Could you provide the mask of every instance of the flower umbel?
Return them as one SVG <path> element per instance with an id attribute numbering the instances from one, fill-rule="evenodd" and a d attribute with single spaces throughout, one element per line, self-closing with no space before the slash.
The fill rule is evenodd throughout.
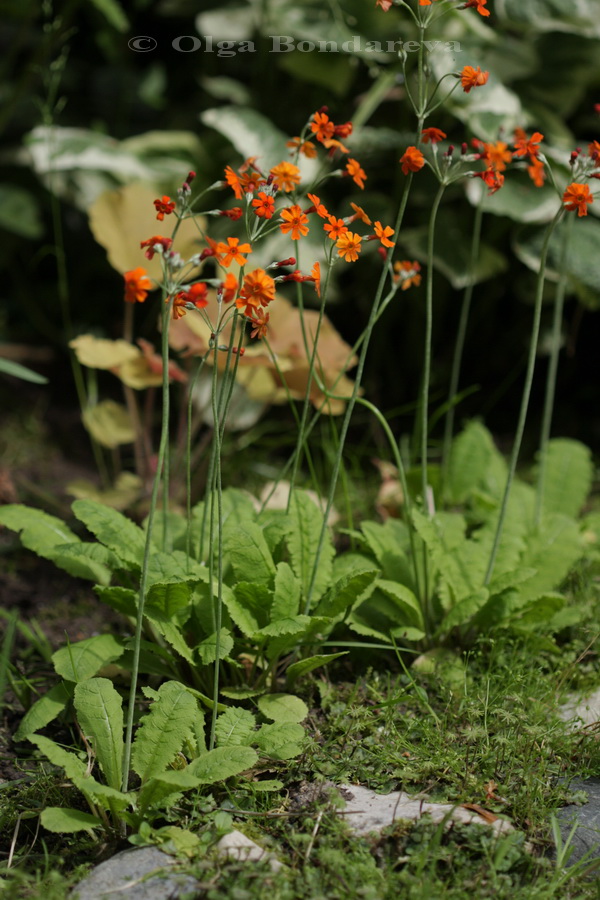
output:
<path id="1" fill-rule="evenodd" d="M 568 186 L 563 195 L 563 202 L 567 210 L 577 210 L 578 217 L 586 216 L 588 212 L 587 207 L 594 201 L 594 197 L 588 185 L 575 182 Z"/>
<path id="2" fill-rule="evenodd" d="M 124 273 L 125 289 L 125 302 L 133 303 L 138 302 L 143 303 L 148 295 L 148 291 L 152 289 L 152 285 L 146 271 L 142 266 L 135 269 Z"/>

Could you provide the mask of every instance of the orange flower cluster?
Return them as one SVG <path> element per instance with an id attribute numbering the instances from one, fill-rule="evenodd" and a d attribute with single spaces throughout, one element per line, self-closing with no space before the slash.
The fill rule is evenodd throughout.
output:
<path id="1" fill-rule="evenodd" d="M 403 155 L 400 159 L 403 173 L 406 175 L 410 172 L 418 172 L 425 164 L 425 159 L 421 151 L 414 146 L 409 146 Z"/>
<path id="2" fill-rule="evenodd" d="M 467 65 L 461 71 L 459 75 L 464 92 L 469 93 L 473 88 L 485 85 L 489 78 L 489 71 L 482 72 L 480 67 L 475 68 L 471 66 Z"/>
<path id="3" fill-rule="evenodd" d="M 173 243 L 172 239 L 156 235 L 140 243 L 140 248 L 147 248 L 144 254 L 148 260 L 152 260 L 156 252 L 160 252 L 165 253 L 170 250 Z M 161 247 L 161 251 L 157 251 L 157 247 Z"/>
<path id="4" fill-rule="evenodd" d="M 125 293 L 124 300 L 129 303 L 144 302 L 148 294 L 148 291 L 152 289 L 152 285 L 146 271 L 142 266 L 135 269 L 124 273 Z"/>
<path id="5" fill-rule="evenodd" d="M 324 107 L 313 114 L 310 128 L 317 141 L 323 144 L 326 149 L 333 153 L 338 150 L 343 153 L 349 153 L 347 149 L 338 138 L 346 138 L 352 133 L 353 127 L 351 122 L 336 125 L 327 114 L 327 107 Z"/>
<path id="6" fill-rule="evenodd" d="M 261 307 L 265 307 L 275 298 L 275 282 L 264 270 L 259 268 L 248 274 L 244 278 L 242 289 L 236 301 L 236 308 L 243 310 L 245 316 L 250 317 L 255 316 Z"/>
<path id="7" fill-rule="evenodd" d="M 563 202 L 567 210 L 577 210 L 578 217 L 586 216 L 588 212 L 587 206 L 594 202 L 594 197 L 588 185 L 574 182 L 568 186 L 563 195 Z"/>
<path id="8" fill-rule="evenodd" d="M 173 299 L 173 318 L 177 320 L 186 314 L 186 309 L 188 303 L 199 309 L 203 308 L 208 305 L 208 289 L 206 284 L 202 282 L 197 282 L 189 287 L 187 290 L 178 292 Z"/>
<path id="9" fill-rule="evenodd" d="M 308 234 L 309 230 L 307 225 L 308 217 L 298 205 L 294 205 L 281 211 L 280 216 L 284 221 L 279 227 L 283 234 L 291 233 L 291 239 L 295 241 Z"/>
<path id="10" fill-rule="evenodd" d="M 420 266 L 416 260 L 412 262 L 405 260 L 394 263 L 394 282 L 399 283 L 402 291 L 408 290 L 412 286 L 417 286 L 421 283 Z"/>
<path id="11" fill-rule="evenodd" d="M 536 132 L 529 138 L 523 129 L 515 129 L 514 156 L 522 158 L 527 157 L 529 161 L 527 171 L 531 179 L 536 187 L 542 187 L 545 181 L 545 173 L 544 164 L 539 158 L 539 144 L 544 138 L 543 134 Z"/>

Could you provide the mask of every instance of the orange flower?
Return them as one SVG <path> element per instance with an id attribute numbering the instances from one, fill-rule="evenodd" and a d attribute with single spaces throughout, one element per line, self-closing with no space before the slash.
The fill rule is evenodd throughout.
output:
<path id="1" fill-rule="evenodd" d="M 249 321 L 253 327 L 250 336 L 253 338 L 263 339 L 268 334 L 268 323 L 270 318 L 270 314 L 261 310 L 257 310 L 254 315 L 249 317 Z"/>
<path id="2" fill-rule="evenodd" d="M 506 164 L 512 162 L 512 154 L 508 149 L 508 144 L 499 141 L 492 143 L 484 143 L 480 158 L 490 167 L 494 169 L 500 173 L 506 169 Z"/>
<path id="3" fill-rule="evenodd" d="M 473 177 L 480 177 L 489 189 L 489 195 L 493 194 L 503 186 L 505 178 L 495 167 L 490 167 L 483 172 L 474 174 Z"/>
<path id="4" fill-rule="evenodd" d="M 261 191 L 258 195 L 258 198 L 252 200 L 252 205 L 255 209 L 254 210 L 256 215 L 261 218 L 270 219 L 274 215 L 275 207 L 274 198 Z"/>
<path id="5" fill-rule="evenodd" d="M 174 211 L 176 204 L 169 196 L 164 195 L 161 199 L 155 199 L 154 204 L 157 214 L 156 218 L 160 221 L 164 220 L 165 215 L 170 215 Z"/>
<path id="6" fill-rule="evenodd" d="M 147 248 L 144 254 L 148 260 L 152 260 L 157 251 L 157 247 L 162 248 L 162 253 L 168 252 L 173 243 L 172 239 L 156 235 L 140 243 L 140 248 Z"/>
<path id="7" fill-rule="evenodd" d="M 316 212 L 319 217 L 323 218 L 327 218 L 329 214 L 325 206 L 321 203 L 320 198 L 316 195 L 310 193 L 306 195 L 310 201 L 314 205 L 305 211 L 308 213 Z"/>
<path id="8" fill-rule="evenodd" d="M 310 276 L 314 283 L 314 287 L 318 297 L 321 298 L 321 277 L 320 264 L 319 262 L 315 262 L 311 270 L 311 276 Z"/>
<path id="9" fill-rule="evenodd" d="M 182 291 L 177 294 L 175 300 L 193 304 L 198 309 L 206 307 L 208 304 L 208 289 L 206 284 L 201 282 L 196 282 L 186 291 Z"/>
<path id="10" fill-rule="evenodd" d="M 383 247 L 394 247 L 394 242 L 388 239 L 394 235 L 394 230 L 387 226 L 383 227 L 379 221 L 375 221 L 374 227 L 375 235 L 380 241 Z"/>
<path id="11" fill-rule="evenodd" d="M 338 256 L 343 257 L 346 262 L 353 262 L 357 260 L 361 249 L 361 243 L 362 239 L 359 235 L 348 231 L 339 238 L 336 243 L 338 250 Z"/>
<path id="12" fill-rule="evenodd" d="M 222 293 L 222 298 L 223 302 L 227 303 L 234 299 L 238 289 L 238 281 L 232 272 L 228 272 L 219 289 Z"/>
<path id="13" fill-rule="evenodd" d="M 563 195 L 563 201 L 567 210 L 573 210 L 577 209 L 578 213 L 578 217 L 587 216 L 587 206 L 593 202 L 594 198 L 587 184 L 573 183 L 568 186 Z"/>
<path id="14" fill-rule="evenodd" d="M 317 154 L 317 150 L 314 144 L 309 140 L 302 141 L 302 139 L 298 136 L 286 142 L 286 146 L 293 150 L 297 149 L 299 153 L 308 158 L 316 158 Z"/>
<path id="15" fill-rule="evenodd" d="M 301 177 L 299 168 L 291 163 L 286 162 L 282 162 L 270 169 L 270 173 L 276 181 L 279 186 L 283 191 L 288 192 L 292 191 L 296 185 L 300 183 Z"/>
<path id="16" fill-rule="evenodd" d="M 330 151 L 328 156 L 332 156 L 337 149 L 342 153 L 346 154 L 350 152 L 349 149 L 338 140 L 333 138 L 327 140 L 323 141 L 323 146 Z"/>
<path id="17" fill-rule="evenodd" d="M 309 230 L 307 224 L 308 218 L 298 205 L 294 205 L 285 209 L 280 212 L 280 217 L 285 221 L 279 226 L 281 231 L 285 234 L 291 231 L 291 238 L 296 241 L 307 234 Z"/>
<path id="18" fill-rule="evenodd" d="M 354 211 L 354 215 L 350 218 L 350 222 L 360 219 L 363 223 L 367 225 L 371 225 L 372 223 L 369 217 L 363 209 L 355 203 L 351 202 L 351 206 Z"/>
<path id="19" fill-rule="evenodd" d="M 467 65 L 461 70 L 460 77 L 462 86 L 465 93 L 469 93 L 475 87 L 484 85 L 488 82 L 489 75 L 488 71 L 482 72 L 480 67 L 475 68 Z"/>
<path id="20" fill-rule="evenodd" d="M 417 286 L 421 283 L 420 266 L 416 260 L 412 262 L 405 260 L 394 263 L 394 272 L 395 270 L 394 280 L 396 283 L 401 282 L 401 290 L 406 290 L 413 286 Z"/>
<path id="21" fill-rule="evenodd" d="M 342 236 L 348 233 L 349 231 L 343 219 L 336 219 L 336 217 L 330 215 L 328 218 L 328 222 L 323 226 L 325 231 L 332 240 L 337 240 Z"/>
<path id="22" fill-rule="evenodd" d="M 431 0 L 419 0 L 419 5 L 422 6 L 427 6 L 431 5 Z"/>
<path id="23" fill-rule="evenodd" d="M 448 136 L 443 131 L 435 127 L 430 127 L 423 129 L 421 134 L 423 142 L 428 143 L 430 142 L 434 144 L 446 138 Z"/>
<path id="24" fill-rule="evenodd" d="M 346 165 L 346 173 L 350 176 L 360 189 L 364 189 L 364 182 L 367 177 L 367 175 L 356 160 L 350 158 Z"/>
<path id="25" fill-rule="evenodd" d="M 536 132 L 529 139 L 523 129 L 515 129 L 515 148 L 514 155 L 519 157 L 529 156 L 531 160 L 539 155 L 539 144 L 544 138 L 543 134 Z"/>
<path id="26" fill-rule="evenodd" d="M 531 160 L 531 165 L 527 166 L 527 171 L 531 179 L 536 187 L 541 187 L 544 185 L 546 176 L 544 163 L 539 159 L 534 156 Z"/>
<path id="27" fill-rule="evenodd" d="M 487 4 L 487 0 L 466 0 L 466 2 L 461 8 L 465 9 L 468 8 L 473 8 L 481 15 L 485 17 L 490 16 L 490 11 L 485 8 Z"/>
<path id="28" fill-rule="evenodd" d="M 148 291 L 152 289 L 151 283 L 146 271 L 142 266 L 135 269 L 124 273 L 125 289 L 124 301 L 132 303 L 139 302 L 144 302 L 148 294 Z"/>
<path id="29" fill-rule="evenodd" d="M 326 113 L 316 112 L 313 116 L 313 120 L 310 127 L 315 136 L 318 141 L 323 142 L 332 138 L 335 131 L 335 126 Z"/>
<path id="30" fill-rule="evenodd" d="M 414 146 L 409 146 L 399 161 L 402 165 L 402 171 L 406 176 L 409 172 L 418 172 L 425 164 L 425 159 L 421 151 Z"/>
<path id="31" fill-rule="evenodd" d="M 234 260 L 240 266 L 246 265 L 246 257 L 241 254 L 249 254 L 253 251 L 249 243 L 239 244 L 239 239 L 235 237 L 227 237 L 227 243 L 219 242 L 216 247 L 217 257 L 220 263 L 227 269 Z"/>
<path id="32" fill-rule="evenodd" d="M 236 199 L 242 199 L 244 193 L 242 187 L 241 181 L 239 177 L 230 166 L 227 166 L 224 171 L 226 183 L 232 188 Z"/>
<path id="33" fill-rule="evenodd" d="M 253 315 L 260 306 L 266 306 L 274 299 L 275 293 L 275 281 L 262 269 L 257 269 L 244 277 L 243 286 L 239 296 L 236 301 L 236 307 L 241 309 L 245 307 L 244 313 L 247 317 Z"/>
<path id="34" fill-rule="evenodd" d="M 588 145 L 588 154 L 594 161 L 596 166 L 600 166 L 600 142 L 595 140 Z"/>

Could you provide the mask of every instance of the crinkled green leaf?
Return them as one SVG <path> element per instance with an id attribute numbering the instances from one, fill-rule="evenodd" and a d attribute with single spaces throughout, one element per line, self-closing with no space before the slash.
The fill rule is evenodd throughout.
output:
<path id="1" fill-rule="evenodd" d="M 198 779 L 199 784 L 211 784 L 223 781 L 253 767 L 258 759 L 256 751 L 250 747 L 242 746 L 228 746 L 226 747 L 217 747 L 190 763 L 186 771 Z"/>
<path id="2" fill-rule="evenodd" d="M 258 707 L 263 716 L 276 722 L 285 723 L 298 723 L 304 720 L 308 714 L 308 708 L 304 701 L 292 694 L 278 693 L 280 694 L 270 694 L 260 697 L 258 701 Z"/>
<path id="3" fill-rule="evenodd" d="M 108 785 L 116 790 L 121 783 L 123 759 L 123 718 L 122 699 L 109 680 L 104 678 L 92 678 L 76 685 L 74 693 L 74 703 L 77 714 L 77 719 L 83 734 L 93 748 Z"/>
<path id="4" fill-rule="evenodd" d="M 148 714 L 143 717 L 133 745 L 131 762 L 132 768 L 140 777 L 143 783 L 165 771 L 181 749 L 185 740 L 192 737 L 192 726 L 197 708 L 196 701 L 183 685 L 175 681 L 169 681 L 159 687 L 159 699 L 154 701 Z"/>
<path id="5" fill-rule="evenodd" d="M 265 724 L 261 727 L 256 736 L 256 744 L 264 754 L 273 758 L 282 760 L 294 758 L 302 752 L 305 736 L 305 730 L 301 725 L 291 722 L 277 722 L 270 724 Z"/>
<path id="6" fill-rule="evenodd" d="M 95 586 L 94 589 L 100 600 L 121 614 L 134 618 L 137 614 L 137 592 L 132 589 L 116 586 Z"/>
<path id="7" fill-rule="evenodd" d="M 286 540 L 294 572 L 301 584 L 303 598 L 306 600 L 312 582 L 318 544 L 323 522 L 323 513 L 305 491 L 296 490 L 293 494 L 289 512 L 290 528 Z M 330 585 L 334 550 L 333 544 L 329 530 L 326 530 L 322 550 L 317 568 L 312 595 L 312 603 L 315 604 L 321 597 Z"/>
<path id="8" fill-rule="evenodd" d="M 273 622 L 277 620 L 296 616 L 299 610 L 301 591 L 300 583 L 289 565 L 281 561 L 276 568 L 273 599 L 271 607 L 270 617 Z"/>
<path id="9" fill-rule="evenodd" d="M 407 622 L 419 628 L 423 628 L 423 614 L 418 600 L 414 593 L 404 585 L 395 582 L 379 579 L 376 584 L 378 589 L 396 605 L 407 620 Z"/>
<path id="10" fill-rule="evenodd" d="M 316 615 L 334 618 L 342 613 L 362 597 L 365 593 L 374 583 L 379 574 L 378 570 L 370 568 L 363 571 L 350 572 L 335 582 L 325 596 L 319 603 L 315 611 Z"/>
<path id="11" fill-rule="evenodd" d="M 285 635 L 297 635 L 302 634 L 311 623 L 311 616 L 298 615 L 297 616 L 278 619 L 265 627 L 258 632 L 259 636 L 278 637 Z"/>
<path id="12" fill-rule="evenodd" d="M 269 549 L 259 525 L 252 522 L 245 522 L 240 525 L 232 520 L 228 520 L 224 527 L 223 539 L 225 551 L 238 581 L 270 584 L 275 573 L 275 566 Z"/>
<path id="13" fill-rule="evenodd" d="M 99 541 L 116 553 L 118 557 L 128 564 L 140 568 L 143 559 L 145 544 L 145 537 L 142 529 L 129 519 L 115 509 L 91 500 L 76 500 L 72 506 L 73 512 L 78 519 L 84 523 L 90 532 L 94 534 Z"/>
<path id="14" fill-rule="evenodd" d="M 61 520 L 42 511 L 19 504 L 8 504 L 0 508 L 0 524 L 14 531 L 19 532 L 23 546 L 45 558 L 51 559 L 54 548 L 58 545 L 69 543 L 77 543 L 79 539 Z"/>
<path id="15" fill-rule="evenodd" d="M 523 598 L 533 600 L 543 594 L 556 590 L 567 577 L 575 564 L 584 554 L 584 546 L 577 524 L 570 518 L 557 514 L 549 514 L 542 517 L 540 527 L 527 537 L 527 546 L 521 560 L 523 566 L 536 569 L 536 574 L 520 586 L 519 593 Z"/>
<path id="16" fill-rule="evenodd" d="M 269 611 L 272 600 L 272 593 L 264 584 L 241 582 L 234 587 L 233 592 L 229 592 L 223 597 L 224 603 L 233 621 L 244 635 L 251 638 L 263 627 L 269 622 Z"/>
<path id="17" fill-rule="evenodd" d="M 217 632 L 214 632 L 198 645 L 196 649 L 204 665 L 215 662 L 217 654 Z M 228 629 L 222 628 L 219 633 L 219 659 L 224 659 L 228 657 L 232 650 L 234 645 L 234 641 Z"/>
<path id="18" fill-rule="evenodd" d="M 483 608 L 489 599 L 490 594 L 487 588 L 481 588 L 480 590 L 458 602 L 445 617 L 440 627 L 440 632 L 444 634 L 448 632 L 453 628 L 460 626 L 467 622 Z"/>
<path id="19" fill-rule="evenodd" d="M 150 778 L 141 788 L 138 795 L 138 805 L 141 813 L 150 808 L 159 808 L 165 805 L 170 805 L 165 801 L 171 801 L 180 793 L 197 787 L 200 783 L 199 779 L 190 773 L 189 767 L 181 770 L 169 770 Z"/>
<path id="20" fill-rule="evenodd" d="M 88 542 L 78 542 L 58 545 L 51 552 L 51 558 L 55 565 L 67 571 L 75 577 L 95 581 L 102 585 L 107 585 L 111 582 L 112 571 L 119 567 L 119 562 L 115 555 L 107 548 L 100 544 Z"/>
<path id="21" fill-rule="evenodd" d="M 65 807 L 46 807 L 42 812 L 40 818 L 41 824 L 49 831 L 56 833 L 73 833 L 84 830 L 90 832 L 95 828 L 101 828 L 103 825 L 102 821 L 97 817 L 79 810 Z"/>
<path id="22" fill-rule="evenodd" d="M 65 708 L 73 693 L 72 686 L 65 682 L 61 682 L 50 689 L 27 710 L 13 738 L 16 741 L 21 741 L 53 721 Z"/>
<path id="23" fill-rule="evenodd" d="M 28 740 L 36 746 L 50 761 L 54 765 L 64 769 L 66 776 L 73 781 L 79 778 L 85 777 L 87 770 L 87 764 L 82 760 L 73 752 L 65 749 L 54 741 L 42 735 L 28 735 Z"/>
<path id="24" fill-rule="evenodd" d="M 315 669 L 320 667 L 346 654 L 346 651 L 337 653 L 316 655 L 293 663 L 286 669 L 286 686 L 291 687 L 297 680 Z"/>
<path id="25" fill-rule="evenodd" d="M 215 727 L 216 741 L 218 746 L 225 747 L 232 746 L 249 745 L 254 737 L 256 722 L 255 716 L 249 711 L 238 707 L 231 707 L 218 717 Z"/>
<path id="26" fill-rule="evenodd" d="M 584 504 L 591 489 L 593 477 L 593 464 L 590 450 L 580 442 L 568 439 L 554 439 L 549 442 L 547 449 L 543 504 L 543 510 L 547 513 L 558 513 L 575 518 Z"/>

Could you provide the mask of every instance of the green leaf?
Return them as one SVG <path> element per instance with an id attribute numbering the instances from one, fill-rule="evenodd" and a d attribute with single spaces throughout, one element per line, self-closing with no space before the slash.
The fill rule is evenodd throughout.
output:
<path id="1" fill-rule="evenodd" d="M 323 513 L 305 491 L 296 490 L 293 494 L 289 512 L 290 530 L 286 539 L 293 570 L 301 584 L 303 599 L 307 598 L 313 575 L 319 538 L 323 523 Z M 313 605 L 319 600 L 330 584 L 334 549 L 330 533 L 327 529 L 314 582 L 312 597 Z"/>
<path id="2" fill-rule="evenodd" d="M 48 378 L 18 363 L 0 356 L 0 373 L 15 377 L 31 383 L 44 384 L 48 384 Z"/>
<path id="3" fill-rule="evenodd" d="M 577 525 L 572 519 L 556 514 L 548 514 L 543 517 L 539 528 L 528 536 L 526 549 L 521 560 L 521 565 L 538 570 L 535 575 L 520 586 L 519 593 L 522 598 L 533 600 L 541 595 L 557 589 L 569 574 L 575 563 L 584 555 L 584 545 Z"/>
<path id="4" fill-rule="evenodd" d="M 115 610 L 123 615 L 135 618 L 137 614 L 137 592 L 132 589 L 115 586 L 108 587 L 104 586 L 95 586 L 94 589 L 100 600 Z"/>
<path id="5" fill-rule="evenodd" d="M 313 621 L 310 616 L 298 615 L 297 616 L 279 619 L 266 626 L 257 633 L 261 636 L 278 637 L 285 635 L 299 635 L 305 632 L 307 628 Z"/>
<path id="6" fill-rule="evenodd" d="M 263 584 L 239 582 L 232 591 L 223 596 L 224 603 L 233 621 L 244 635 L 251 638 L 268 624 L 268 613 L 272 600 L 272 592 Z"/>
<path id="7" fill-rule="evenodd" d="M 124 33 L 129 29 L 129 21 L 118 0 L 90 0 L 96 8 L 117 31 Z"/>
<path id="8" fill-rule="evenodd" d="M 566 598 L 560 594 L 552 593 L 548 593 L 536 598 L 530 602 L 511 620 L 511 624 L 520 629 L 534 629 L 541 625 L 548 623 L 565 606 Z"/>
<path id="9" fill-rule="evenodd" d="M 545 513 L 557 513 L 576 518 L 587 498 L 592 486 L 593 476 L 593 466 L 591 452 L 587 447 L 578 441 L 566 439 L 552 439 L 547 446 L 543 507 Z"/>
<path id="10" fill-rule="evenodd" d="M 122 791 L 99 782 L 92 777 L 86 774 L 85 776 L 73 779 L 73 785 L 85 795 L 90 801 L 96 805 L 101 804 L 103 807 L 112 811 L 119 810 L 123 810 L 132 803 L 134 796 L 130 793 L 123 793 Z"/>
<path id="11" fill-rule="evenodd" d="M 208 665 L 215 662 L 217 651 L 217 632 L 214 632 L 198 645 L 196 649 L 204 665 Z M 228 629 L 222 628 L 219 633 L 220 634 L 219 643 L 219 659 L 224 659 L 228 657 L 232 650 L 234 645 L 234 641 Z"/>
<path id="12" fill-rule="evenodd" d="M 117 791 L 122 779 L 123 751 L 123 718 L 122 699 L 109 680 L 104 678 L 92 678 L 75 686 L 74 701 L 78 722 L 84 735 L 93 747 L 99 764 L 104 774 L 107 784 Z"/>
<path id="13" fill-rule="evenodd" d="M 0 508 L 0 524 L 14 531 L 19 532 L 23 546 L 44 558 L 51 559 L 54 548 L 58 545 L 72 542 L 76 543 L 79 539 L 61 520 L 42 511 L 18 504 L 8 504 Z"/>
<path id="14" fill-rule="evenodd" d="M 190 773 L 188 768 L 181 770 L 169 770 L 158 775 L 151 777 L 141 788 L 138 795 L 138 805 L 142 815 L 148 808 L 158 808 L 165 805 L 166 800 L 173 801 L 180 793 L 197 787 L 200 783 L 198 779 Z"/>
<path id="15" fill-rule="evenodd" d="M 260 750 L 266 755 L 276 759 L 283 760 L 294 758 L 301 754 L 306 735 L 304 729 L 301 725 L 290 722 L 276 722 L 272 724 L 265 724 L 261 727 L 256 736 L 256 742 Z"/>
<path id="16" fill-rule="evenodd" d="M 333 618 L 345 612 L 350 606 L 363 597 L 367 591 L 374 583 L 379 574 L 378 570 L 374 569 L 350 572 L 338 580 L 319 603 L 315 611 L 316 615 Z"/>
<path id="17" fill-rule="evenodd" d="M 228 106 L 222 106 L 218 108 L 205 110 L 200 116 L 201 121 L 206 125 L 213 128 L 230 141 L 243 158 L 256 155 L 261 157 L 261 164 L 266 169 L 273 167 L 283 159 L 287 159 L 286 142 L 289 138 L 273 125 L 271 119 L 251 108 Z"/>
<path id="18" fill-rule="evenodd" d="M 40 818 L 41 824 L 49 831 L 57 833 L 73 833 L 84 830 L 89 832 L 93 832 L 93 828 L 102 828 L 102 821 L 97 817 L 79 810 L 65 807 L 48 807 L 42 811 Z"/>
<path id="19" fill-rule="evenodd" d="M 489 599 L 490 594 L 489 590 L 485 588 L 481 588 L 480 590 L 465 598 L 455 605 L 444 618 L 439 630 L 441 634 L 445 634 L 453 628 L 460 626 L 467 622 L 483 608 Z"/>
<path id="20" fill-rule="evenodd" d="M 407 619 L 409 624 L 415 625 L 416 627 L 423 628 L 423 614 L 418 600 L 414 593 L 404 585 L 393 582 L 379 579 L 376 584 L 378 590 L 393 601 L 401 613 L 403 618 Z"/>
<path id="21" fill-rule="evenodd" d="M 140 777 L 143 783 L 165 771 L 182 748 L 184 741 L 193 738 L 192 726 L 197 710 L 196 700 L 183 685 L 175 681 L 169 681 L 160 686 L 158 693 L 158 698 L 152 705 L 149 713 L 143 717 L 133 745 L 131 767 Z"/>
<path id="22" fill-rule="evenodd" d="M 104 447 L 114 449 L 120 446 L 135 442 L 136 433 L 133 421 L 126 407 L 112 400 L 107 399 L 99 402 L 94 406 L 83 409 L 82 420 L 85 428 L 95 441 Z"/>
<path id="23" fill-rule="evenodd" d="M 72 506 L 73 512 L 78 519 L 83 522 L 91 533 L 95 535 L 98 540 L 110 549 L 123 561 L 137 568 L 141 566 L 145 545 L 145 537 L 143 531 L 129 519 L 116 510 L 97 502 L 88 500 L 76 500 Z"/>
<path id="24" fill-rule="evenodd" d="M 199 784 L 214 784 L 225 780 L 251 768 L 256 764 L 258 757 L 255 750 L 249 747 L 241 746 L 216 747 L 197 759 L 191 762 L 186 771 L 198 779 Z"/>
<path id="25" fill-rule="evenodd" d="M 261 529 L 256 523 L 244 522 L 242 527 L 232 520 L 228 520 L 224 527 L 223 542 L 225 551 L 238 581 L 270 584 L 275 572 L 275 565 Z"/>
<path id="26" fill-rule="evenodd" d="M 521 568 L 506 572 L 493 579 L 489 585 L 489 589 L 490 597 L 499 594 L 508 589 L 516 587 L 532 578 L 536 574 L 536 570 L 532 568 Z"/>
<path id="27" fill-rule="evenodd" d="M 309 710 L 303 700 L 296 696 L 291 694 L 280 693 L 261 696 L 258 701 L 258 707 L 263 716 L 276 722 L 287 723 L 298 723 L 304 720 L 308 714 Z"/>
<path id="28" fill-rule="evenodd" d="M 44 227 L 40 216 L 39 203 L 31 192 L 16 184 L 4 183 L 0 185 L 0 228 L 28 239 L 38 239 L 44 234 Z M 19 374 L 18 377 L 24 378 L 25 376 Z"/>
<path id="29" fill-rule="evenodd" d="M 449 463 L 447 487 L 451 503 L 462 503 L 467 499 L 475 488 L 483 486 L 491 458 L 497 453 L 491 434 L 482 424 L 476 421 L 471 421 L 452 443 Z"/>
<path id="30" fill-rule="evenodd" d="M 65 749 L 55 742 L 43 735 L 28 735 L 28 740 L 36 746 L 50 761 L 54 765 L 64 769 L 66 776 L 73 781 L 79 778 L 85 777 L 87 770 L 87 765 L 74 753 Z"/>
<path id="31" fill-rule="evenodd" d="M 291 687 L 297 680 L 315 669 L 332 661 L 344 655 L 346 655 L 347 651 L 336 653 L 317 655 L 303 659 L 291 664 L 286 671 L 286 686 Z"/>
<path id="32" fill-rule="evenodd" d="M 215 727 L 216 741 L 218 746 L 225 747 L 232 746 L 249 745 L 254 737 L 256 722 L 255 716 L 247 710 L 236 707 L 231 707 L 218 717 Z"/>
<path id="33" fill-rule="evenodd" d="M 272 621 L 296 616 L 299 611 L 301 592 L 300 584 L 290 566 L 286 562 L 281 562 L 277 565 L 276 570 L 273 599 L 271 607 L 270 617 Z"/>
<path id="34" fill-rule="evenodd" d="M 408 529 L 404 523 L 390 518 L 384 524 L 368 521 L 361 522 L 361 528 L 370 549 L 381 568 L 384 579 L 399 581 L 410 585 L 413 577 L 412 570 L 406 555 L 409 549 Z M 369 565 L 360 568 L 370 568 Z"/>
<path id="35" fill-rule="evenodd" d="M 112 575 L 112 570 L 118 568 L 118 561 L 114 554 L 105 547 L 100 544 L 88 542 L 78 542 L 58 545 L 51 551 L 50 557 L 56 566 L 68 572 L 75 577 L 98 582 L 102 585 L 109 585 Z"/>
<path id="36" fill-rule="evenodd" d="M 72 685 L 62 682 L 53 687 L 32 705 L 26 713 L 13 737 L 14 741 L 22 741 L 51 722 L 64 710 L 72 695 Z"/>
<path id="37" fill-rule="evenodd" d="M 52 655 L 52 660 L 56 673 L 68 681 L 77 682 L 82 682 L 93 676 L 106 665 L 120 658 L 125 649 L 122 641 L 109 634 L 96 636 L 61 648 Z"/>
<path id="38" fill-rule="evenodd" d="M 151 585 L 147 595 L 145 609 L 151 607 L 159 611 L 169 618 L 177 618 L 182 621 L 178 614 L 190 606 L 192 590 L 189 584 L 184 582 L 177 582 L 164 584 L 156 583 Z"/>
<path id="39" fill-rule="evenodd" d="M 467 199 L 474 206 L 482 205 L 484 213 L 508 218 L 521 223 L 545 223 L 553 218 L 559 207 L 559 201 L 553 188 L 546 186 L 539 188 L 534 185 L 527 175 L 513 172 L 500 191 L 489 197 L 487 188 L 481 180 L 476 178 L 467 179 L 466 190 Z"/>
<path id="40" fill-rule="evenodd" d="M 176 550 L 166 552 L 153 550 L 150 556 L 148 571 L 148 580 L 151 585 L 155 583 L 163 584 L 200 581 L 207 582 L 209 577 L 208 568 L 190 560 L 184 552 Z"/>
<path id="41" fill-rule="evenodd" d="M 144 610 L 144 614 L 157 630 L 165 639 L 174 650 L 191 665 L 195 665 L 195 661 L 192 648 L 187 644 L 183 635 L 176 623 L 169 619 L 165 614 L 158 610 L 151 607 Z"/>

